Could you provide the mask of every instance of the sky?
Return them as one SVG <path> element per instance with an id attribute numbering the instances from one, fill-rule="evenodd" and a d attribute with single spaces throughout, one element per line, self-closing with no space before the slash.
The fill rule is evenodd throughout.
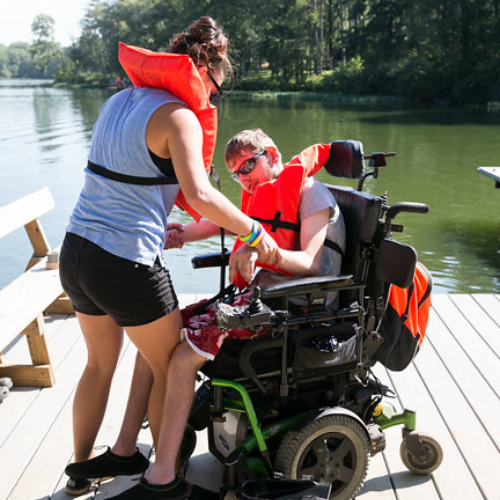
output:
<path id="1" fill-rule="evenodd" d="M 91 0 L 0 0 L 0 44 L 7 46 L 16 41 L 32 42 L 31 24 L 37 14 L 47 14 L 54 18 L 55 22 L 54 39 L 63 46 L 69 46 L 80 34 L 81 30 L 79 25 L 84 16 L 85 10 Z"/>

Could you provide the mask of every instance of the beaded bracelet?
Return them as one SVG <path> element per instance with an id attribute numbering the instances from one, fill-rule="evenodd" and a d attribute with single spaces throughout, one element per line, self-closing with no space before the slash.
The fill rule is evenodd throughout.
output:
<path id="1" fill-rule="evenodd" d="M 265 232 L 265 231 L 262 225 L 260 223 L 258 232 L 256 236 L 253 240 L 249 241 L 247 241 L 247 244 L 251 247 L 255 247 L 260 243 L 264 236 Z"/>
<path id="2" fill-rule="evenodd" d="M 246 236 L 239 236 L 239 239 L 244 242 L 253 241 L 257 236 L 260 224 L 256 221 L 252 221 L 252 230 L 250 234 Z"/>

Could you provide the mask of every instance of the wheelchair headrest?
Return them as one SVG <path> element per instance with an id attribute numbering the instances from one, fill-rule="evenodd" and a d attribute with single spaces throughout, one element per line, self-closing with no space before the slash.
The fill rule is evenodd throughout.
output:
<path id="1" fill-rule="evenodd" d="M 360 178 L 364 171 L 363 145 L 360 141 L 352 140 L 340 140 L 331 142 L 330 156 L 324 167 L 331 176 L 350 178 L 355 179 Z"/>

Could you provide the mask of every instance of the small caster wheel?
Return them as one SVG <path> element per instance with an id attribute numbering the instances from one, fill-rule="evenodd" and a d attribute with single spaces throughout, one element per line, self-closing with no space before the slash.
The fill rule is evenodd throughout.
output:
<path id="1" fill-rule="evenodd" d="M 4 386 L 0 386 L 0 403 L 3 402 L 4 399 L 8 397 L 9 393 L 9 389 L 8 388 Z"/>
<path id="2" fill-rule="evenodd" d="M 3 377 L 1 378 L 0 379 L 0 386 L 5 387 L 10 390 L 13 386 L 13 382 L 11 378 L 7 377 Z"/>
<path id="3" fill-rule="evenodd" d="M 441 446 L 432 436 L 414 431 L 408 434 L 404 437 L 400 447 L 400 455 L 404 464 L 413 474 L 420 475 L 428 475 L 437 469 L 441 464 L 443 457 L 443 451 Z"/>

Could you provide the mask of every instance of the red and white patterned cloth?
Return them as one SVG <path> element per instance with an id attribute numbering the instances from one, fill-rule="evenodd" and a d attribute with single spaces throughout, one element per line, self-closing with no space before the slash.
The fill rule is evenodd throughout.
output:
<path id="1" fill-rule="evenodd" d="M 214 304 L 209 305 L 205 311 L 200 314 L 196 314 L 200 306 L 208 301 L 206 299 L 181 310 L 184 326 L 181 331 L 181 340 L 186 340 L 195 352 L 209 360 L 213 360 L 219 351 L 224 341 L 229 340 L 241 340 L 268 336 L 268 330 L 264 328 L 258 331 L 241 329 L 223 330 L 219 329 L 215 324 L 215 319 Z M 238 295 L 232 305 L 237 306 L 244 306 L 250 303 L 252 291 L 244 294 Z"/>

